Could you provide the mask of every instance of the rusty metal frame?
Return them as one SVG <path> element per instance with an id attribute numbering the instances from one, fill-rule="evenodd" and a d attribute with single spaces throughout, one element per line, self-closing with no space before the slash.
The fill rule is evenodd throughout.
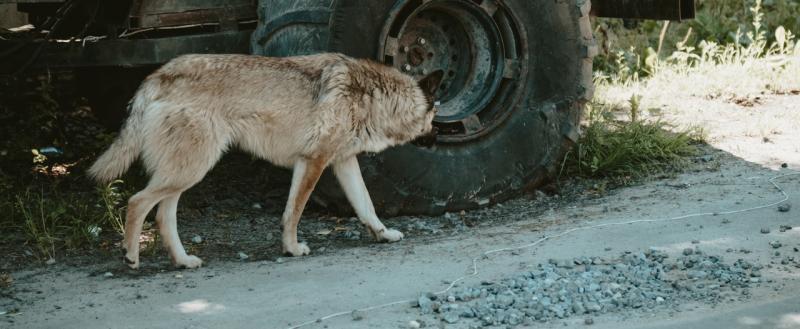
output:
<path id="1" fill-rule="evenodd" d="M 592 0 L 592 15 L 600 17 L 635 19 L 674 20 L 678 21 L 688 19 L 693 19 L 695 16 L 695 4 L 694 0 Z"/>
<path id="2" fill-rule="evenodd" d="M 257 19 L 256 0 L 230 0 L 226 1 L 220 0 L 135 0 L 131 14 L 131 28 L 146 28 L 175 26 L 195 24 L 218 23 L 222 26 L 235 28 L 235 22 L 246 20 L 252 20 Z"/>
<path id="3" fill-rule="evenodd" d="M 23 4 L 30 3 L 28 4 L 43 3 L 61 3 L 67 1 L 65 0 L 0 0 L 0 4 Z"/>
<path id="4" fill-rule="evenodd" d="M 34 68 L 64 68 L 106 66 L 132 67 L 162 64 L 173 58 L 184 54 L 195 53 L 239 53 L 246 54 L 250 52 L 250 38 L 252 31 L 229 31 L 214 33 L 189 35 L 152 39 L 118 39 L 102 40 L 95 42 L 62 42 L 39 40 L 33 42 L 29 41 L 0 41 L 0 49 L 18 48 L 12 57 L 5 61 L 6 64 L 20 63 L 38 48 L 42 47 L 41 53 L 30 66 Z M 5 73 L 16 67 L 0 64 L 0 73 Z"/>

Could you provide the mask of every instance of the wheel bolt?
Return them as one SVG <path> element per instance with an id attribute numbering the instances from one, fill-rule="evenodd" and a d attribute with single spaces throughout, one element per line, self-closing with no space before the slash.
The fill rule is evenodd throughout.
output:
<path id="1" fill-rule="evenodd" d="M 410 51 L 410 47 L 406 46 L 405 46 L 400 50 L 405 53 L 406 53 Z"/>
<path id="2" fill-rule="evenodd" d="M 427 75 L 427 70 L 425 69 L 423 69 L 419 72 L 423 75 Z"/>
<path id="3" fill-rule="evenodd" d="M 410 64 L 406 64 L 402 66 L 403 70 L 407 72 L 411 70 L 411 66 Z"/>
<path id="4" fill-rule="evenodd" d="M 423 38 L 419 38 L 418 41 L 419 44 L 421 45 L 425 45 L 427 41 Z"/>

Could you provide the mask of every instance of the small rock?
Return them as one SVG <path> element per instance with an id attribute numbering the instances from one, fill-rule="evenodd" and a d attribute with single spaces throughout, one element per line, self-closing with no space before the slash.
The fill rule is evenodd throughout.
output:
<path id="1" fill-rule="evenodd" d="M 247 260 L 249 257 L 250 256 L 245 253 L 240 251 L 237 255 L 240 260 Z"/>
<path id="2" fill-rule="evenodd" d="M 659 296 L 659 297 L 656 298 L 656 302 L 658 303 L 662 303 L 666 300 L 664 298 Z"/>
<path id="3" fill-rule="evenodd" d="M 601 307 L 598 303 L 594 302 L 587 302 L 585 306 L 587 310 L 593 312 L 597 312 L 601 311 Z"/>
<path id="4" fill-rule="evenodd" d="M 365 316 L 364 312 L 358 311 L 359 310 L 355 310 L 351 312 L 351 316 L 353 321 L 358 321 L 363 320 Z"/>
<path id="5" fill-rule="evenodd" d="M 760 233 L 765 234 L 766 234 L 770 233 L 770 229 L 766 227 L 762 227 L 760 230 Z"/>
<path id="6" fill-rule="evenodd" d="M 781 231 L 779 232 L 784 232 L 792 229 L 792 226 L 786 225 L 780 225 L 779 230 Z"/>
<path id="7" fill-rule="evenodd" d="M 788 163 L 782 163 L 781 166 L 783 168 L 788 168 Z"/>
<path id="8" fill-rule="evenodd" d="M 711 155 L 704 155 L 700 157 L 700 160 L 703 162 L 710 162 L 714 160 L 714 157 Z"/>
<path id="9" fill-rule="evenodd" d="M 773 241 L 769 242 L 770 246 L 775 249 L 780 248 L 782 246 L 781 242 L 776 240 L 777 241 Z"/>
<path id="10" fill-rule="evenodd" d="M 791 206 L 789 203 L 785 203 L 778 206 L 778 210 L 781 212 L 789 212 L 791 208 Z"/>
<path id="11" fill-rule="evenodd" d="M 114 276 L 113 273 L 109 272 L 106 272 L 102 275 L 106 278 L 110 278 Z"/>
<path id="12" fill-rule="evenodd" d="M 698 240 L 692 240 L 691 243 L 694 244 L 698 244 L 701 242 Z"/>
<path id="13" fill-rule="evenodd" d="M 174 277 L 178 279 L 182 279 L 183 277 L 183 275 L 179 273 L 174 276 Z"/>
<path id="14" fill-rule="evenodd" d="M 584 321 L 584 322 L 586 325 L 590 325 L 594 324 L 594 322 L 593 318 L 586 318 Z"/>
<path id="15" fill-rule="evenodd" d="M 259 203 L 254 203 L 252 206 L 253 209 L 262 209 L 262 205 Z"/>
<path id="16" fill-rule="evenodd" d="M 419 322 L 415 320 L 410 320 L 408 324 L 408 328 L 413 329 L 417 329 L 421 328 L 421 326 Z"/>
<path id="17" fill-rule="evenodd" d="M 456 299 L 454 296 L 448 296 L 447 299 L 448 302 L 453 303 L 457 300 Z"/>
<path id="18" fill-rule="evenodd" d="M 695 251 L 691 248 L 685 248 L 682 253 L 687 256 L 692 255 L 694 252 Z"/>
<path id="19" fill-rule="evenodd" d="M 729 224 L 730 222 L 730 220 L 726 218 L 722 220 L 721 223 L 724 224 Z"/>
<path id="20" fill-rule="evenodd" d="M 199 244 L 203 242 L 202 236 L 196 235 L 190 240 L 195 244 Z"/>
<path id="21" fill-rule="evenodd" d="M 433 303 L 431 299 L 425 296 L 420 296 L 417 301 L 422 313 L 425 314 L 429 314 L 433 313 Z"/>
<path id="22" fill-rule="evenodd" d="M 47 265 L 52 265 L 56 263 L 56 260 L 54 258 L 50 258 L 44 263 Z"/>
<path id="23" fill-rule="evenodd" d="M 444 314 L 443 319 L 446 322 L 450 324 L 453 324 L 459 321 L 459 315 L 455 312 L 448 312 Z"/>

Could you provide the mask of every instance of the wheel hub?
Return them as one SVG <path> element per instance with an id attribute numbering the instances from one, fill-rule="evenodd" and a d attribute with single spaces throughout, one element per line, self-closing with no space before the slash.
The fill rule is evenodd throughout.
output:
<path id="1" fill-rule="evenodd" d="M 439 141 L 460 141 L 485 134 L 510 110 L 510 106 L 503 107 L 511 95 L 510 91 L 518 78 L 518 39 L 515 34 L 516 27 L 509 15 L 494 0 L 485 0 L 479 5 L 472 1 L 434 0 L 426 2 L 414 1 L 402 1 L 391 14 L 383 33 L 380 58 L 385 62 L 418 79 L 438 70 L 443 71 L 444 77 L 435 96 L 440 103 L 434 123 L 440 129 Z"/>

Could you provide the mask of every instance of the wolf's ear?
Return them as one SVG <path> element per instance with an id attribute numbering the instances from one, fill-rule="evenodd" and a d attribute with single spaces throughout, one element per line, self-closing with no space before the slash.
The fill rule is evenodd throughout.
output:
<path id="1" fill-rule="evenodd" d="M 433 72 L 422 79 L 417 83 L 423 92 L 428 98 L 433 99 L 433 95 L 434 95 L 442 80 L 444 74 L 444 70 L 438 70 Z"/>

